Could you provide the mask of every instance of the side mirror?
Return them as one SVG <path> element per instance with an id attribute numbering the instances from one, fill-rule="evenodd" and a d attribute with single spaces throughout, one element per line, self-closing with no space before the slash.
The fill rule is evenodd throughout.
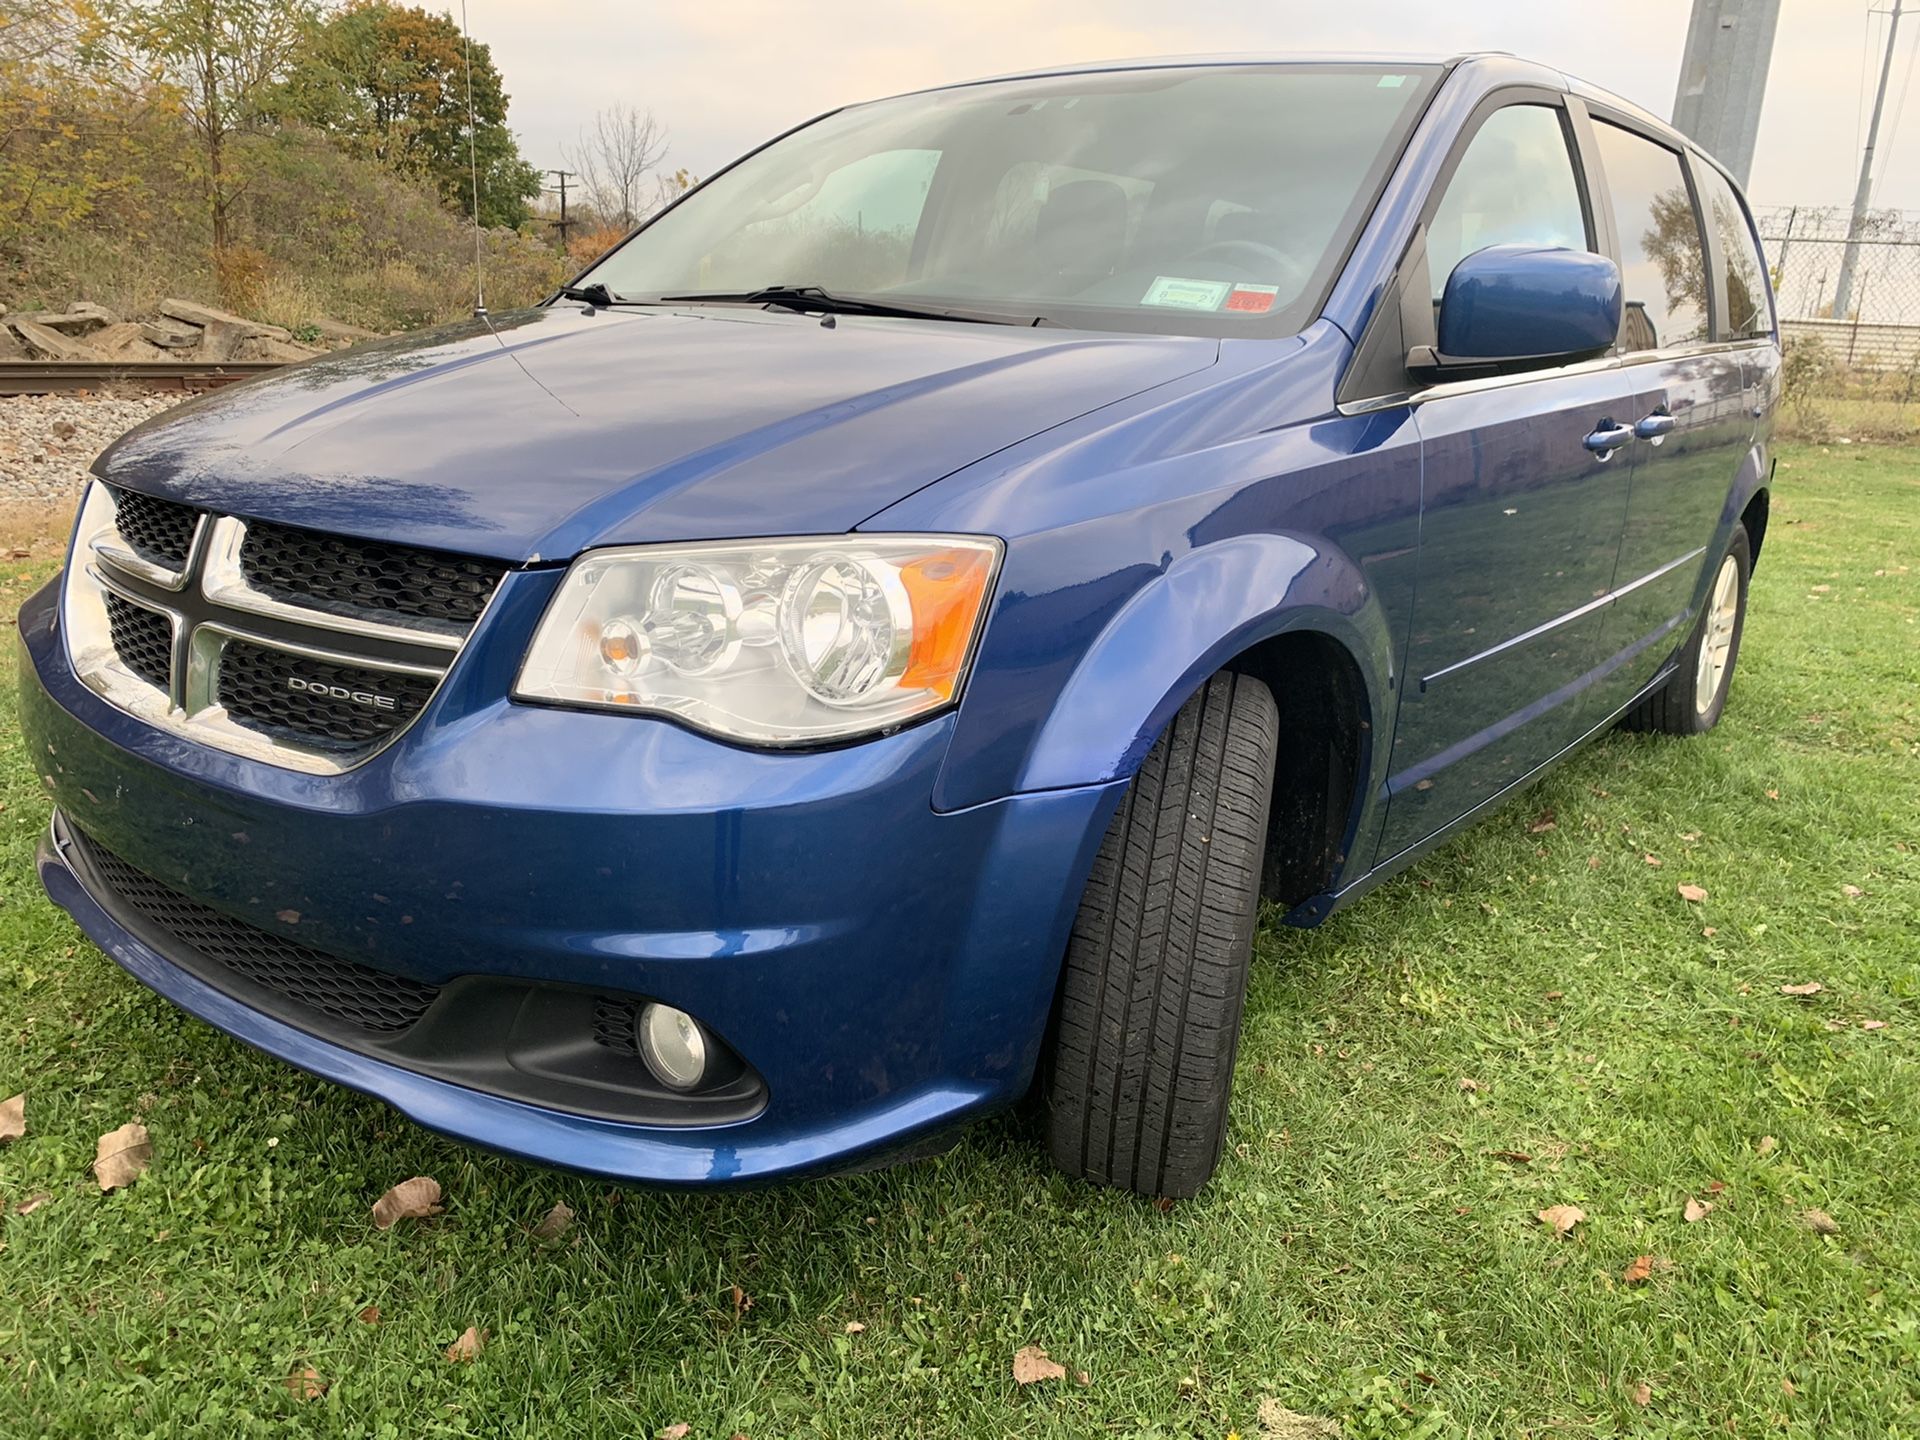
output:
<path id="1" fill-rule="evenodd" d="M 1416 347 L 1408 358 L 1409 368 L 1444 369 L 1481 369 L 1509 364 L 1569 359 L 1610 349 L 1618 336 L 1623 312 L 1623 286 L 1619 268 L 1612 259 L 1588 252 L 1523 244 L 1501 244 L 1482 249 L 1460 260 L 1448 278 L 1438 312 L 1438 347 Z"/>

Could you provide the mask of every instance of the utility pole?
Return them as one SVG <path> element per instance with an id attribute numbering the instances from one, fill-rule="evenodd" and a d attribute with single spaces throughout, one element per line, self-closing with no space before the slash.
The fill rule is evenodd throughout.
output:
<path id="1" fill-rule="evenodd" d="M 1902 13 L 1902 0 L 1893 0 L 1882 67 L 1868 131 L 1848 229 L 1847 240 L 1836 287 L 1833 314 L 1835 319 L 1846 320 L 1850 314 L 1861 232 L 1865 229 L 1871 195 L 1873 163 L 1894 58 L 1897 33 Z"/>
<path id="2" fill-rule="evenodd" d="M 569 218 L 567 202 L 569 180 L 577 177 L 576 173 L 561 169 L 556 169 L 545 172 L 556 177 L 559 182 L 557 187 L 545 187 L 548 193 L 558 192 L 560 211 L 559 219 L 547 222 L 558 231 L 561 250 L 565 251 L 567 247 L 569 229 L 574 222 Z"/>
<path id="3" fill-rule="evenodd" d="M 1673 124 L 1723 164 L 1744 187 L 1748 183 L 1779 13 L 1780 0 L 1694 0 L 1674 103 Z"/>

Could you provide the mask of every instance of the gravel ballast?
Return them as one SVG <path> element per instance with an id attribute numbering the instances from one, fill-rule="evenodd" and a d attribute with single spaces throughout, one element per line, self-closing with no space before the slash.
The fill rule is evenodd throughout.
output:
<path id="1" fill-rule="evenodd" d="M 0 506 L 71 505 L 88 479 L 88 467 L 100 451 L 134 425 L 182 401 L 180 394 L 132 394 L 24 396 L 0 398 Z"/>

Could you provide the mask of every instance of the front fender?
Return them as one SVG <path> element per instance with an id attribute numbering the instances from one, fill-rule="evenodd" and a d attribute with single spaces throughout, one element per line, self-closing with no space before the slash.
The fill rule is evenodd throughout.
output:
<path id="1" fill-rule="evenodd" d="M 1365 679 L 1376 733 L 1383 733 L 1385 696 L 1391 691 L 1392 644 L 1385 611 L 1360 570 L 1348 557 L 1322 543 L 1289 534 L 1244 534 L 1186 552 L 1135 593 L 1087 648 L 1032 747 L 1016 787 L 1023 792 L 1099 783 L 1130 777 L 1170 719 L 1205 679 L 1263 640 L 1301 629 L 1324 633 L 1349 650 Z"/>

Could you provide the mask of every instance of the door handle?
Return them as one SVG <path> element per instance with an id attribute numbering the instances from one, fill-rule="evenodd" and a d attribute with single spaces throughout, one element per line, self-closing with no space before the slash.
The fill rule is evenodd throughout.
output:
<path id="1" fill-rule="evenodd" d="M 1602 461 L 1610 459 L 1613 452 L 1631 442 L 1635 433 L 1631 427 L 1617 424 L 1610 419 L 1604 419 L 1596 429 L 1583 439 L 1584 447 Z"/>
<path id="2" fill-rule="evenodd" d="M 1634 427 L 1634 435 L 1638 438 L 1658 445 L 1665 436 L 1675 428 L 1676 421 L 1671 414 L 1662 409 L 1649 414 L 1640 420 Z"/>

